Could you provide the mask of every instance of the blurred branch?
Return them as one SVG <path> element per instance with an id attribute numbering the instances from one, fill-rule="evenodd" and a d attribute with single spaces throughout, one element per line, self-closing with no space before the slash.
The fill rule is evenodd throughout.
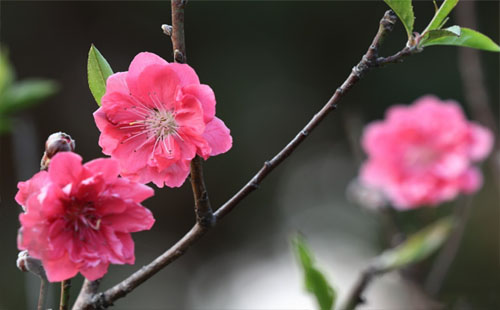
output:
<path id="1" fill-rule="evenodd" d="M 454 217 L 456 220 L 456 225 L 444 247 L 439 253 L 432 266 L 425 283 L 425 291 L 431 296 L 436 296 L 441 288 L 447 274 L 458 251 L 471 211 L 473 204 L 472 204 L 474 196 L 470 196 L 468 197 L 463 197 L 459 200 L 455 209 Z"/>
<path id="2" fill-rule="evenodd" d="M 396 15 L 389 9 L 381 20 L 378 31 L 366 53 L 352 71 L 348 77 L 323 107 L 291 141 L 276 155 L 270 160 L 265 162 L 263 166 L 252 179 L 214 213 L 215 220 L 220 220 L 234 209 L 234 207 L 252 192 L 257 189 L 264 178 L 287 158 L 298 147 L 332 110 L 336 109 L 338 101 L 370 70 L 385 64 L 400 62 L 403 58 L 419 51 L 413 48 L 406 47 L 401 51 L 392 56 L 386 58 L 378 56 L 378 49 L 384 38 L 392 29 L 397 19 Z M 143 267 L 121 282 L 102 293 L 95 294 L 84 303 L 73 309 L 101 309 L 111 306 L 116 300 L 125 296 L 138 286 L 150 278 L 159 271 L 181 256 L 199 239 L 208 231 L 209 227 L 197 222 L 189 232 L 173 246 L 149 264 Z M 184 19 L 184 9 L 185 1 L 175 0 L 172 3 L 172 14 L 173 20 L 172 39 L 174 43 L 174 57 L 176 61 L 181 62 L 185 61 L 184 42 L 176 41 L 183 33 L 183 28 L 176 33 L 176 28 Z"/>
<path id="3" fill-rule="evenodd" d="M 478 50 L 469 48 L 459 48 L 458 66 L 460 71 L 466 102 L 472 114 L 472 117 L 488 128 L 496 135 L 498 134 L 498 125 L 489 104 L 489 98 L 484 79 L 484 73 L 482 68 L 480 54 Z M 445 280 L 447 274 L 459 249 L 462 239 L 473 205 L 473 197 L 464 197 L 455 210 L 458 224 L 447 243 L 436 259 L 432 267 L 425 284 L 425 289 L 429 294 L 434 296 L 438 294 Z M 476 7 L 475 2 L 472 0 L 457 7 L 455 13 L 458 24 L 477 29 Z M 493 179 L 495 182 L 495 188 L 500 188 L 500 149 L 496 138 L 495 145 L 492 154 L 487 162 L 488 165 L 493 172 Z"/>

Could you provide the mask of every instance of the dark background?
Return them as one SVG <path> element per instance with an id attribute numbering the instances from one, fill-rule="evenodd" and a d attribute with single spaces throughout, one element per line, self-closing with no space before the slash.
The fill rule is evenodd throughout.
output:
<path id="1" fill-rule="evenodd" d="M 356 175 L 358 167 L 348 143 L 345 126 L 348 115 L 353 115 L 365 122 L 382 118 L 386 108 L 396 103 L 410 103 L 421 95 L 430 94 L 465 102 L 458 67 L 456 47 L 430 47 L 422 53 L 406 59 L 403 63 L 372 71 L 341 101 L 340 108 L 327 118 L 293 156 L 264 181 L 261 187 L 183 257 L 116 304 L 116 309 L 310 309 L 315 305 L 303 291 L 300 273 L 289 247 L 289 237 L 300 230 L 308 239 L 328 277 L 343 296 L 363 266 L 385 246 L 381 236 L 381 217 L 346 200 L 345 188 Z M 191 1 L 186 10 L 186 41 L 188 61 L 203 81 L 214 89 L 217 99 L 217 114 L 230 127 L 234 142 L 231 152 L 208 160 L 204 165 L 207 185 L 213 206 L 219 206 L 247 182 L 263 163 L 283 147 L 324 104 L 365 52 L 387 7 L 382 1 L 270 2 L 215 2 Z M 170 4 L 166 2 L 62 2 L 1 1 L 0 42 L 9 49 L 18 78 L 39 77 L 54 79 L 61 85 L 61 91 L 45 103 L 16 116 L 14 133 L 0 136 L 0 254 L 0 309 L 31 309 L 38 290 L 38 281 L 31 274 L 23 274 L 15 268 L 17 219 L 20 208 L 13 199 L 18 181 L 30 178 L 37 170 L 45 139 L 51 132 L 64 131 L 76 139 L 77 151 L 87 161 L 102 155 L 92 114 L 97 107 L 88 89 L 86 73 L 87 54 L 91 43 L 96 45 L 115 71 L 126 71 L 130 62 L 139 51 L 150 51 L 172 61 L 171 40 L 161 32 L 161 24 L 170 22 Z M 490 183 L 491 173 L 485 171 L 485 186 L 478 194 L 464 240 L 439 300 L 454 309 L 496 309 L 500 308 L 499 223 L 498 190 Z M 194 219 L 190 187 L 187 183 L 179 189 L 155 189 L 157 195 L 144 203 L 155 215 L 157 222 L 151 231 L 136 234 L 136 266 L 111 266 L 101 288 L 109 287 L 167 249 L 192 226 Z M 393 273 L 383 277 L 369 289 L 367 309 L 394 309 L 427 308 L 426 300 L 416 288 Z M 479 30 L 499 42 L 499 3 L 495 1 L 477 2 Z M 483 67 L 494 114 L 498 115 L 499 89 L 499 54 L 482 52 Z M 399 21 L 380 52 L 384 55 L 392 54 L 404 46 L 407 37 Z M 416 1 L 415 6 L 415 29 L 421 32 L 433 14 L 432 1 Z M 435 208 L 403 214 L 404 220 L 419 228 L 436 214 Z M 74 280 L 73 297 L 77 294 L 81 279 Z M 53 285 L 52 299 L 58 298 L 57 285 Z M 443 207 L 446 213 L 454 207 L 451 203 Z"/>

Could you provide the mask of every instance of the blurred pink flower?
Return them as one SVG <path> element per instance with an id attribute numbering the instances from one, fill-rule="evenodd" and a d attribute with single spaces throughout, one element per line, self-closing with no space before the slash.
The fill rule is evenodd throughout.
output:
<path id="1" fill-rule="evenodd" d="M 101 278 L 107 271 L 109 264 L 133 264 L 135 259 L 133 242 L 130 233 L 150 229 L 154 222 L 153 214 L 139 203 L 155 194 L 150 187 L 119 177 L 119 165 L 114 159 L 97 159 L 82 165 L 80 156 L 70 152 L 57 153 L 52 159 L 48 171 L 42 171 L 36 174 L 29 180 L 18 184 L 19 189 L 15 200 L 26 209 L 20 216 L 21 228 L 18 240 L 19 249 L 28 251 L 30 256 L 41 260 L 45 269 L 49 281 L 54 282 L 71 278 L 79 272 L 89 280 Z"/>
<path id="2" fill-rule="evenodd" d="M 102 106 L 94 114 L 95 121 L 101 133 L 99 143 L 105 154 L 110 155 L 119 161 L 122 176 L 142 183 L 153 182 L 158 186 L 178 187 L 183 184 L 189 173 L 189 163 L 197 154 L 205 159 L 228 151 L 233 145 L 229 130 L 221 120 L 215 116 L 215 95 L 209 86 L 201 84 L 195 71 L 186 64 L 168 63 L 155 54 L 144 52 L 137 55 L 130 65 L 129 71 L 114 74 L 108 78 L 106 92 L 102 99 Z"/>
<path id="3" fill-rule="evenodd" d="M 470 194 L 478 190 L 483 182 L 480 170 L 471 163 L 484 159 L 492 149 L 493 136 L 489 130 L 475 123 L 467 121 L 459 104 L 451 100 L 443 101 L 433 96 L 423 96 L 409 106 L 397 105 L 387 110 L 385 121 L 376 121 L 366 126 L 362 139 L 362 145 L 369 158 L 361 167 L 360 178 L 363 183 L 381 189 L 397 209 L 409 209 L 424 205 L 435 205 L 454 198 L 460 193 Z"/>

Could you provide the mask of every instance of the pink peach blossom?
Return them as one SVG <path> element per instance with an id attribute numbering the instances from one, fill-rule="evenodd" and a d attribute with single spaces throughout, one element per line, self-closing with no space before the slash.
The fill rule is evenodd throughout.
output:
<path id="1" fill-rule="evenodd" d="M 30 256 L 41 260 L 45 269 L 49 281 L 54 282 L 72 278 L 79 272 L 89 280 L 101 278 L 107 271 L 109 264 L 133 264 L 135 259 L 133 242 L 130 233 L 150 229 L 155 221 L 151 212 L 140 204 L 145 199 L 153 195 L 153 190 L 148 186 L 118 177 L 119 169 L 118 162 L 112 159 L 97 159 L 82 165 L 80 156 L 70 152 L 57 153 L 52 159 L 48 171 L 42 171 L 36 174 L 29 180 L 18 184 L 19 189 L 15 200 L 26 209 L 20 216 L 21 227 L 18 240 L 18 249 L 28 250 Z"/>
<path id="2" fill-rule="evenodd" d="M 190 162 L 197 154 L 205 159 L 228 151 L 233 144 L 229 129 L 225 126 L 224 122 L 215 116 L 215 95 L 209 86 L 201 84 L 195 71 L 187 64 L 168 63 L 155 54 L 144 52 L 137 55 L 130 65 L 129 71 L 114 74 L 108 78 L 106 92 L 102 99 L 102 106 L 94 114 L 95 121 L 101 133 L 99 143 L 104 153 L 119 160 L 122 176 L 142 183 L 153 182 L 158 186 L 178 187 L 183 184 L 189 173 Z"/>
<path id="3" fill-rule="evenodd" d="M 467 121 L 459 104 L 451 100 L 443 101 L 433 96 L 423 96 L 409 106 L 397 105 L 392 107 L 387 111 L 385 120 L 373 122 L 366 127 L 362 139 L 362 145 L 368 156 L 367 161 L 361 166 L 360 179 L 364 183 L 382 190 L 397 209 L 409 209 L 424 205 L 435 205 L 454 198 L 460 193 L 470 194 L 478 190 L 483 182 L 480 170 L 471 164 L 484 159 L 492 149 L 493 136 L 489 130 L 475 123 Z"/>

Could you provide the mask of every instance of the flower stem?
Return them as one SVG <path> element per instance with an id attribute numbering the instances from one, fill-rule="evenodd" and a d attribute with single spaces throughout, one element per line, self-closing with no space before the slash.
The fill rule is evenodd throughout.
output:
<path id="1" fill-rule="evenodd" d="M 46 278 L 41 278 L 39 295 L 37 307 L 37 310 L 45 310 L 46 299 L 48 290 L 48 282 Z"/>
<path id="2" fill-rule="evenodd" d="M 59 310 L 68 310 L 69 308 L 69 303 L 71 284 L 71 279 L 68 279 L 61 282 L 61 288 L 60 305 Z"/>

